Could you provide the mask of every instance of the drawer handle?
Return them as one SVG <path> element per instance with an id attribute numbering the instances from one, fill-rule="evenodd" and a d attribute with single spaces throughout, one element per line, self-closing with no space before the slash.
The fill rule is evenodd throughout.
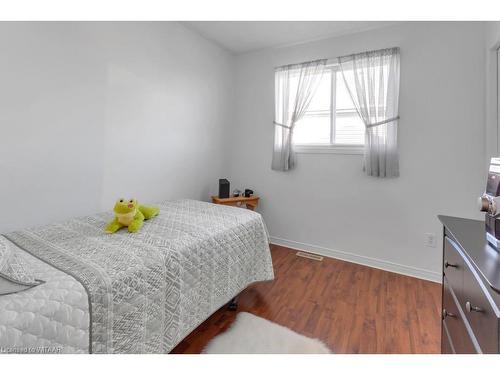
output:
<path id="1" fill-rule="evenodd" d="M 445 309 L 443 309 L 442 313 L 442 317 L 443 321 L 446 317 L 450 317 L 455 318 L 457 314 L 451 313 Z"/>
<path id="2" fill-rule="evenodd" d="M 450 263 L 447 261 L 446 260 L 444 264 L 445 268 L 451 267 L 454 268 L 458 268 L 458 265 Z"/>
<path id="3" fill-rule="evenodd" d="M 481 308 L 476 306 L 473 306 L 470 301 L 467 301 L 466 304 L 466 309 L 469 313 L 474 312 L 484 312 L 484 309 Z"/>

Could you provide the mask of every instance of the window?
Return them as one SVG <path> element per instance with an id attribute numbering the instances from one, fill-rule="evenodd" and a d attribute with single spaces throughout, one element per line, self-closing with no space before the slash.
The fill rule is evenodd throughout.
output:
<path id="1" fill-rule="evenodd" d="M 365 136 L 365 127 L 356 110 L 344 81 L 340 68 L 336 65 L 327 68 L 324 72 L 315 94 L 303 118 L 295 125 L 293 139 L 297 152 L 331 152 L 362 153 Z"/>

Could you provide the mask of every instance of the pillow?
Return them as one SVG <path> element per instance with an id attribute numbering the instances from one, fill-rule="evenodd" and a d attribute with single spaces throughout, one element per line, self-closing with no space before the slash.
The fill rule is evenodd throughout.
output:
<path id="1" fill-rule="evenodd" d="M 28 289 L 41 284 L 43 281 L 35 279 L 32 271 L 16 250 L 17 250 L 15 245 L 4 237 L 0 235 L 0 295 L 15 293 Z"/>

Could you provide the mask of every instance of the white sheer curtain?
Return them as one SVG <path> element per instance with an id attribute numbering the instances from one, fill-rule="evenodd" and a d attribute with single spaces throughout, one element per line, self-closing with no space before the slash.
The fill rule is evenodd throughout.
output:
<path id="1" fill-rule="evenodd" d="M 338 58 L 344 80 L 358 113 L 366 126 L 365 137 L 364 169 L 368 175 L 380 177 L 399 177 L 399 163 L 397 139 L 398 121 L 399 117 L 398 110 L 400 71 L 400 58 L 399 47 L 355 54 Z"/>
<path id="2" fill-rule="evenodd" d="M 286 171 L 293 168 L 295 164 L 295 156 L 293 148 L 293 132 L 295 125 L 303 116 L 309 105 L 323 74 L 327 61 L 328 60 L 324 59 L 304 63 L 284 66 L 276 68 L 275 73 L 275 114 L 274 125 L 275 131 L 272 164 L 272 170 Z"/>

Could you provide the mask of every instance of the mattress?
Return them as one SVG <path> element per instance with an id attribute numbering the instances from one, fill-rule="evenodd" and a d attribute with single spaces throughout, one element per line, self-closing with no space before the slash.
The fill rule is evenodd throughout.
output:
<path id="1" fill-rule="evenodd" d="M 261 216 L 253 211 L 190 200 L 180 200 L 160 203 L 161 214 L 146 222 L 139 233 L 131 234 L 124 230 L 112 235 L 103 233 L 103 226 L 113 217 L 110 212 L 70 220 L 38 228 L 9 233 L 6 237 L 16 244 L 36 270 L 36 277 L 47 282 L 27 291 L 0 297 L 0 351 L 50 351 L 78 353 L 167 353 L 195 328 L 214 312 L 251 283 L 274 279 L 266 229 Z"/>

